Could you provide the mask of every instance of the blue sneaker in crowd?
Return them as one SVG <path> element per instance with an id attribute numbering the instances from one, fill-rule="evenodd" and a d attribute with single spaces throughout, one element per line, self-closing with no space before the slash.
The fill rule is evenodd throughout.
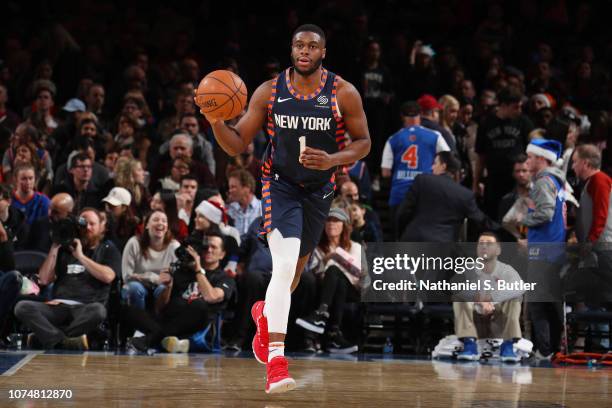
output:
<path id="1" fill-rule="evenodd" d="M 194 351 L 210 351 L 210 347 L 205 340 L 205 336 L 207 335 L 209 329 L 207 326 L 206 328 L 197 332 L 191 336 L 189 340 L 190 340 L 193 347 Z"/>
<path id="2" fill-rule="evenodd" d="M 502 362 L 510 362 L 515 363 L 520 362 L 521 358 L 514 352 L 513 348 L 513 344 L 514 344 L 513 340 L 505 340 L 500 347 L 500 358 Z"/>
<path id="3" fill-rule="evenodd" d="M 475 338 L 463 338 L 463 350 L 457 354 L 457 359 L 460 360 L 476 361 L 480 359 L 480 355 L 478 351 L 478 347 Z"/>

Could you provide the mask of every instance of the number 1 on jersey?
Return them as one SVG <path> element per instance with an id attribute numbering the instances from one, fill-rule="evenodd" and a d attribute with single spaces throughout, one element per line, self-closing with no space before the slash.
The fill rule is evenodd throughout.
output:
<path id="1" fill-rule="evenodd" d="M 417 169 L 418 167 L 418 145 L 411 145 L 411 146 L 407 148 L 405 152 L 402 155 L 402 159 L 401 157 L 402 162 L 407 163 L 408 168 L 413 169 Z"/>

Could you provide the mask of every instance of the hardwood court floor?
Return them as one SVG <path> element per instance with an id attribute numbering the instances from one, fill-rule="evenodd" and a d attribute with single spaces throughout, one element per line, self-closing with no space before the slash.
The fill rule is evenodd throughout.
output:
<path id="1" fill-rule="evenodd" d="M 344 407 L 357 406 L 382 407 L 407 406 L 424 407 L 485 407 L 489 408 L 602 407 L 612 407 L 611 370 L 581 367 L 559 368 L 544 368 L 524 366 L 503 366 L 497 363 L 457 363 L 437 361 L 389 360 L 370 358 L 365 361 L 344 361 L 325 358 L 291 359 L 290 370 L 298 382 L 298 389 L 288 393 L 270 396 L 263 392 L 265 369 L 252 358 L 234 358 L 217 355 L 177 355 L 133 356 L 98 353 L 72 354 L 44 354 L 33 355 L 17 370 L 5 371 L 0 377 L 0 407 L 51 407 L 74 406 L 93 408 L 102 407 L 164 407 L 179 408 L 195 406 L 277 407 L 326 406 Z M 73 394 L 72 400 L 9 400 L 9 389 L 70 389 Z M 0 360 L 9 354 L 0 352 Z"/>

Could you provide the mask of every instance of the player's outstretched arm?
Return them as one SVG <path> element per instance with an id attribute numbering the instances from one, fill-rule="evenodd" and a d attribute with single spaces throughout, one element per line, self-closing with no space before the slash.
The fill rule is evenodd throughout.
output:
<path id="1" fill-rule="evenodd" d="M 267 81 L 258 87 L 253 94 L 249 103 L 246 114 L 242 117 L 234 127 L 227 125 L 224 121 L 207 116 L 207 120 L 210 122 L 215 138 L 218 143 L 227 154 L 231 156 L 236 156 L 245 151 L 255 136 L 263 127 L 267 117 L 267 106 L 272 90 L 272 81 Z"/>
<path id="2" fill-rule="evenodd" d="M 346 130 L 351 136 L 352 142 L 342 150 L 336 153 L 330 154 L 318 149 L 307 147 L 300 157 L 300 161 L 306 168 L 322 170 L 326 170 L 335 166 L 347 165 L 363 158 L 369 153 L 371 144 L 366 118 L 362 103 L 361 96 L 353 85 L 341 79 L 338 85 L 338 102 L 340 110 L 345 122 Z"/>

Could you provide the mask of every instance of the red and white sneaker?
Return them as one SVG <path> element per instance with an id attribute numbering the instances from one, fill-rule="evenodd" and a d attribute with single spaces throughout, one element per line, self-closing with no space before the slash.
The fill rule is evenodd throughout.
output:
<path id="1" fill-rule="evenodd" d="M 281 393 L 293 390 L 296 386 L 296 381 L 288 374 L 288 360 L 283 356 L 273 357 L 273 359 L 267 363 L 267 374 L 266 393 L 270 394 L 273 393 Z"/>
<path id="2" fill-rule="evenodd" d="M 265 302 L 263 301 L 257 301 L 253 306 L 251 311 L 252 317 L 256 326 L 256 331 L 252 343 L 252 350 L 257 361 L 262 364 L 267 364 L 268 356 L 269 336 L 267 319 L 263 314 Z"/>

